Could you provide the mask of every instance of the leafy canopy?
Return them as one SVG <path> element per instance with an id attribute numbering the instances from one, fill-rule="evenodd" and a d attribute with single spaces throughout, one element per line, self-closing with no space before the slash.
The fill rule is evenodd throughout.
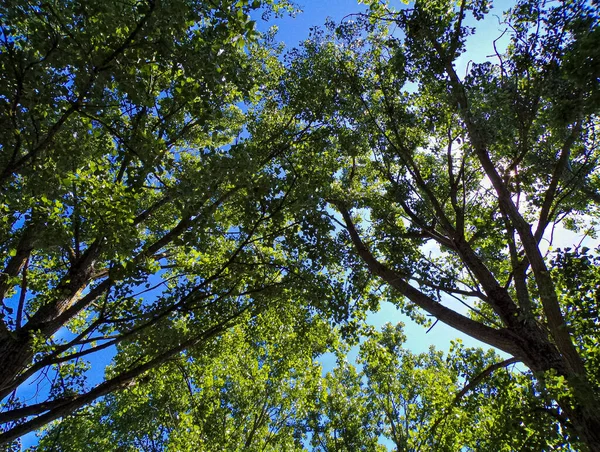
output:
<path id="1" fill-rule="evenodd" d="M 0 392 L 3 398 L 4 443 L 83 408 L 81 416 L 67 419 L 50 430 L 44 448 L 67 440 L 75 450 L 97 433 L 121 440 L 123 447 L 212 447 L 217 440 L 236 449 L 240 446 L 377 450 L 381 434 L 403 451 L 419 447 L 484 450 L 577 448 L 600 451 L 597 339 L 597 253 L 579 247 L 546 253 L 555 226 L 594 234 L 598 199 L 597 142 L 600 70 L 597 5 L 584 1 L 547 2 L 519 1 L 504 17 L 509 44 L 488 61 L 470 64 L 464 76 L 456 70 L 476 23 L 490 13 L 486 0 L 422 0 L 400 10 L 372 1 L 368 12 L 320 31 L 280 61 L 268 36 L 261 40 L 250 14 L 276 12 L 287 5 L 271 2 L 219 1 L 67 2 L 42 7 L 16 0 L 2 7 L 0 110 L 5 127 L 0 130 L 0 179 L 3 216 L 0 224 L 2 323 L 0 327 Z M 507 373 L 495 355 L 456 347 L 447 358 L 434 351 L 418 357 L 402 350 L 402 331 L 389 327 L 366 338 L 361 350 L 362 369 L 341 363 L 322 380 L 314 357 L 337 344 L 336 334 L 355 340 L 367 311 L 376 309 L 381 299 L 390 300 L 423 325 L 437 319 L 510 355 L 504 366 L 520 360 L 530 371 Z M 86 378 L 96 352 L 104 350 L 115 354 L 103 381 L 93 387 Z M 22 389 L 32 377 L 50 381 L 32 400 Z M 148 406 L 160 410 L 160 430 L 149 432 Z M 108 418 L 115 422 L 102 431 L 88 428 Z"/>

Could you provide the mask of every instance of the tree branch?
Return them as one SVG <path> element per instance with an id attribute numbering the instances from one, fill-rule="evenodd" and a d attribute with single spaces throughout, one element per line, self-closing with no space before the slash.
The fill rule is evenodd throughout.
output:
<path id="1" fill-rule="evenodd" d="M 419 307 L 448 325 L 472 337 L 515 356 L 521 356 L 522 352 L 516 344 L 515 339 L 508 330 L 497 330 L 470 319 L 442 305 L 408 284 L 402 275 L 388 268 L 377 260 L 363 242 L 356 229 L 349 213 L 344 207 L 339 205 L 335 205 L 342 215 L 354 246 L 359 255 L 367 265 L 371 273 L 381 278 Z"/>
<path id="2" fill-rule="evenodd" d="M 553 282 L 530 226 L 519 212 L 512 199 L 510 191 L 504 183 L 488 153 L 485 141 L 471 115 L 469 103 L 466 91 L 455 70 L 452 61 L 447 58 L 441 46 L 434 38 L 430 41 L 444 64 L 451 83 L 453 94 L 457 98 L 461 115 L 465 123 L 470 140 L 476 155 L 485 173 L 490 180 L 497 194 L 499 204 L 503 207 L 513 224 L 520 238 L 533 272 L 548 325 L 557 347 L 563 355 L 572 375 L 578 375 L 582 376 L 586 374 L 585 367 L 582 360 L 573 344 L 562 314 Z"/>
<path id="3" fill-rule="evenodd" d="M 428 431 L 427 436 L 435 435 L 435 432 L 442 420 L 446 419 L 452 410 L 465 395 L 479 385 L 483 380 L 489 376 L 495 371 L 520 361 L 516 358 L 509 358 L 509 359 L 490 365 L 474 378 L 469 381 L 456 395 L 450 405 L 447 407 L 446 412 L 439 417 Z"/>

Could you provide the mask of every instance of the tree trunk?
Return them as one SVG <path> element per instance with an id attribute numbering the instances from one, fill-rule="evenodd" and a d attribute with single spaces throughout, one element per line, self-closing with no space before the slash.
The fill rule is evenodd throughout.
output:
<path id="1" fill-rule="evenodd" d="M 543 374 L 548 371 L 554 371 L 557 376 L 561 376 L 565 378 L 571 397 L 558 397 L 556 400 L 572 425 L 571 433 L 575 434 L 588 448 L 592 452 L 600 452 L 600 402 L 592 386 L 585 375 L 574 373 L 566 358 L 561 354 L 553 343 L 537 328 L 524 324 L 522 329 L 515 332 L 515 336 L 524 340 L 519 345 L 523 352 L 523 363 L 535 373 Z"/>
<path id="2" fill-rule="evenodd" d="M 11 384 L 16 376 L 30 364 L 33 357 L 31 343 L 30 335 L 18 335 L 16 338 L 9 336 L 0 339 L 0 363 L 3 363 L 0 367 L 0 400 L 4 399 L 12 390 Z"/>
<path id="3" fill-rule="evenodd" d="M 573 426 L 573 431 L 588 448 L 590 452 L 600 452 L 600 405 L 590 406 L 595 398 L 594 394 L 590 394 L 590 399 L 582 406 L 571 399 L 565 400 L 559 400 L 559 404 L 568 417 L 569 421 Z"/>

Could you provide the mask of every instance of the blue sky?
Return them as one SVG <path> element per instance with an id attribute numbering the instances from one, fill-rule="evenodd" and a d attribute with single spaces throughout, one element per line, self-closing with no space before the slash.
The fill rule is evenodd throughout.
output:
<path id="1" fill-rule="evenodd" d="M 339 23 L 349 15 L 366 10 L 365 4 L 359 4 L 357 0 L 301 0 L 295 2 L 302 12 L 293 17 L 284 17 L 270 21 L 268 25 L 258 23 L 258 28 L 262 31 L 275 24 L 278 28 L 277 40 L 285 43 L 287 48 L 291 49 L 307 38 L 311 27 L 323 26 L 327 18 L 331 18 L 334 22 Z M 494 52 L 492 41 L 500 35 L 504 29 L 499 23 L 498 19 L 502 17 L 502 12 L 508 9 L 514 4 L 514 0 L 494 0 L 492 10 L 483 21 L 468 23 L 477 26 L 477 35 L 471 37 L 468 43 L 468 52 L 465 58 L 477 61 L 482 61 Z M 407 5 L 398 0 L 391 0 L 390 5 L 398 9 L 410 7 L 410 3 Z"/>

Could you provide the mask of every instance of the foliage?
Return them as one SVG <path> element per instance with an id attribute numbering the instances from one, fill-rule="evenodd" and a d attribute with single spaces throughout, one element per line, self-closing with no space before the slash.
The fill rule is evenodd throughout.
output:
<path id="1" fill-rule="evenodd" d="M 586 247 L 578 246 L 574 248 L 557 249 L 553 256 L 552 263 L 552 269 L 565 313 L 565 318 L 568 323 L 575 338 L 575 342 L 580 354 L 584 357 L 589 374 L 596 387 L 600 386 L 599 376 L 595 369 L 600 368 L 600 346 L 599 342 L 600 334 L 600 291 L 600 250 L 591 250 Z"/>
<path id="2" fill-rule="evenodd" d="M 320 382 L 321 368 L 312 359 L 324 350 L 334 338 L 327 323 L 320 320 L 309 323 L 295 305 L 289 305 L 285 311 L 273 309 L 260 315 L 257 319 L 238 325 L 204 347 L 187 352 L 166 365 L 151 372 L 139 386 L 108 396 L 96 405 L 60 422 L 42 440 L 37 450 L 93 450 L 101 444 L 103 450 L 191 450 L 257 450 L 303 450 L 301 440 L 294 427 L 295 420 L 304 416 L 313 404 L 311 395 Z"/>
<path id="3" fill-rule="evenodd" d="M 382 285 L 382 294 L 419 322 L 428 323 L 431 316 L 522 361 L 536 376 L 539 400 L 550 401 L 572 436 L 581 438 L 590 450 L 600 450 L 597 376 L 600 372 L 594 352 L 596 316 L 589 300 L 577 310 L 573 292 L 592 300 L 595 277 L 589 256 L 581 291 L 571 291 L 573 276 L 564 275 L 565 267 L 555 266 L 554 273 L 542 242 L 552 240 L 554 228 L 566 228 L 594 235 L 598 212 L 598 95 L 600 91 L 597 7 L 589 2 L 519 2 L 504 16 L 508 46 L 484 62 L 470 62 L 463 77 L 456 71 L 477 21 L 489 13 L 488 1 L 441 1 L 420 1 L 397 11 L 380 2 L 372 2 L 370 11 L 316 33 L 289 57 L 289 72 L 282 85 L 281 100 L 301 124 L 312 128 L 322 141 L 295 158 L 329 162 L 323 173 L 317 167 L 309 177 L 333 212 L 330 218 L 346 239 L 347 260 L 358 262 L 349 268 L 366 281 L 365 270 Z"/>
<path id="4" fill-rule="evenodd" d="M 341 360 L 336 368 L 325 378 L 326 384 L 316 410 L 306 422 L 313 434 L 311 443 L 315 450 L 350 450 L 443 451 L 470 450 L 476 451 L 560 450 L 568 444 L 557 422 L 540 402 L 530 374 L 506 369 L 514 360 L 501 361 L 494 352 L 466 348 L 459 342 L 454 342 L 447 356 L 431 347 L 428 353 L 413 354 L 402 348 L 405 339 L 401 325 L 386 324 L 381 332 L 371 332 L 365 342 L 361 344 L 359 354 L 360 371 L 350 364 Z"/>
<path id="5" fill-rule="evenodd" d="M 145 373 L 194 348 L 212 342 L 236 323 L 254 321 L 273 306 L 295 301 L 307 322 L 321 310 L 334 322 L 350 319 L 348 304 L 361 298 L 359 291 L 345 288 L 342 275 L 315 273 L 321 266 L 312 249 L 297 245 L 302 223 L 289 212 L 297 197 L 294 181 L 285 178 L 285 143 L 274 120 L 267 131 L 252 123 L 256 106 L 265 100 L 281 67 L 269 40 L 258 35 L 249 14 L 277 14 L 290 7 L 284 2 L 208 2 L 191 0 L 112 2 L 86 0 L 38 4 L 16 0 L 1 5 L 0 100 L 2 120 L 0 170 L 3 215 L 0 226 L 2 320 L 0 327 L 0 392 L 3 402 L 1 441 L 8 442 L 86 405 L 103 396 L 138 383 Z M 117 354 L 102 380 L 103 361 Z M 41 382 L 34 394 L 27 389 L 31 381 Z"/>
<path id="6" fill-rule="evenodd" d="M 1 253 L 0 392 L 5 443 L 56 420 L 41 447 L 82 450 L 99 440 L 104 446 L 134 449 L 265 449 L 380 450 L 383 436 L 399 450 L 547 450 L 574 447 L 600 451 L 597 334 L 597 254 L 579 247 L 546 254 L 544 245 L 555 228 L 567 228 L 594 236 L 600 197 L 597 136 L 600 83 L 597 4 L 581 0 L 550 2 L 518 1 L 504 18 L 509 45 L 487 61 L 471 63 L 462 77 L 456 68 L 477 22 L 490 13 L 487 0 L 427 0 L 396 11 L 383 2 L 369 2 L 370 11 L 319 31 L 280 61 L 272 41 L 257 34 L 250 15 L 280 11 L 287 3 L 183 0 L 128 2 L 67 1 L 41 5 L 15 0 L 1 6 L 0 113 L 4 126 L 0 131 Z M 496 354 L 455 346 L 446 358 L 434 350 L 418 356 L 401 349 L 403 334 L 399 327 L 366 334 L 357 368 L 344 362 L 336 334 L 356 345 L 366 314 L 386 298 L 423 325 L 438 320 L 509 355 L 502 363 Z M 322 378 L 315 356 L 337 345 L 338 367 Z M 89 382 L 102 351 L 114 357 L 99 384 Z M 34 378 L 49 384 L 32 397 L 23 388 Z M 504 366 L 521 362 L 529 371 L 506 371 Z"/>
<path id="7" fill-rule="evenodd" d="M 401 325 L 385 325 L 381 332 L 369 331 L 359 350 L 358 368 L 346 362 L 344 344 L 337 344 L 338 365 L 324 376 L 314 358 L 325 349 L 324 337 L 335 338 L 335 333 L 323 321 L 307 325 L 279 312 L 269 312 L 258 329 L 239 325 L 198 353 L 189 353 L 153 372 L 140 385 L 109 395 L 97 404 L 53 425 L 36 450 L 92 450 L 100 445 L 103 450 L 224 450 L 408 451 L 412 450 L 439 451 L 471 450 L 475 451 L 562 450 L 568 444 L 557 421 L 540 402 L 531 374 L 508 368 L 514 361 L 501 361 L 495 353 L 466 348 L 457 341 L 446 356 L 432 347 L 429 352 L 417 355 L 403 349 L 404 337 Z"/>

